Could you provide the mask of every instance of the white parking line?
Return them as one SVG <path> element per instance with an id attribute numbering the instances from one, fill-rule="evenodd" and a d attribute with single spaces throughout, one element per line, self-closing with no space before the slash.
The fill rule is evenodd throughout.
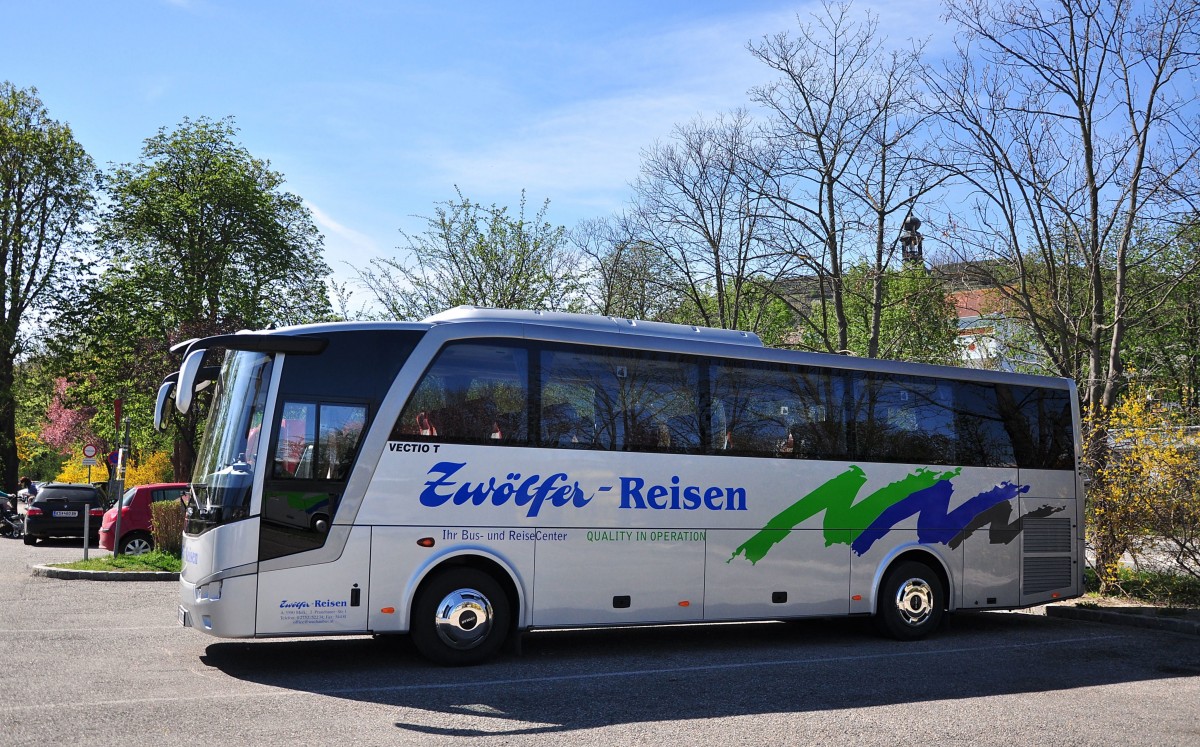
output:
<path id="1" fill-rule="evenodd" d="M 104 635 L 112 632 L 121 631 L 170 630 L 181 628 L 177 623 L 172 625 L 99 628 L 95 627 L 77 628 L 62 628 L 0 629 L 0 637 L 5 637 L 22 634 L 27 634 L 40 636 L 50 633 L 98 633 Z"/>
<path id="2" fill-rule="evenodd" d="M 226 687 L 219 693 L 172 696 L 55 703 L 39 702 L 35 704 L 6 706 L 6 712 L 13 712 L 82 707 L 86 708 L 180 702 L 194 704 L 200 701 L 275 695 L 292 697 L 305 693 L 323 696 L 349 696 L 372 693 L 432 691 L 450 689 L 461 690 L 477 688 L 500 687 L 639 677 L 656 675 L 689 674 L 768 667 L 788 667 L 846 662 L 939 656 L 950 654 L 993 653 L 998 651 L 1026 649 L 1091 642 L 1119 640 L 1130 637 L 1123 635 L 1089 636 L 1028 643 L 881 653 L 873 654 L 785 659 L 678 667 L 670 667 L 484 680 L 464 682 L 432 683 L 321 689 L 302 689 L 265 685 L 258 685 L 232 692 Z"/>

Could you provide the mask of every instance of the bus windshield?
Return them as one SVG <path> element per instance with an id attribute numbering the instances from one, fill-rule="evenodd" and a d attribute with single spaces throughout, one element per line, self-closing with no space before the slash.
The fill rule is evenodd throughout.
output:
<path id="1" fill-rule="evenodd" d="M 192 485 L 194 499 L 188 510 L 185 531 L 190 534 L 198 534 L 219 525 L 248 517 L 252 484 L 253 467 L 258 457 L 259 439 L 271 376 L 273 356 L 258 352 L 230 351 L 222 368 L 213 397 L 211 414 L 199 447 Z"/>

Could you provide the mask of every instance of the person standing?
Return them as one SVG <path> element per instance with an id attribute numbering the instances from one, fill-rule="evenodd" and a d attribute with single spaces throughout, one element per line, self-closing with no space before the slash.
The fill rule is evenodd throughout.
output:
<path id="1" fill-rule="evenodd" d="M 32 503 L 38 492 L 36 484 L 32 482 L 28 476 L 22 476 L 19 481 L 20 489 L 18 492 L 18 496 L 24 495 L 24 502 L 28 503 Z"/>

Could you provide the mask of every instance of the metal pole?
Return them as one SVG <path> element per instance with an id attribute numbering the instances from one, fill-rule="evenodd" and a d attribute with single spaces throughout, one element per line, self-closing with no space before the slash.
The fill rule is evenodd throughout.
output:
<path id="1" fill-rule="evenodd" d="M 84 510 L 83 554 L 83 560 L 89 560 L 90 529 L 90 505 L 86 505 L 83 510 Z"/>
<path id="2" fill-rule="evenodd" d="M 126 420 L 125 436 L 118 452 L 118 459 L 115 478 L 113 487 L 116 501 L 116 514 L 114 527 L 113 554 L 115 556 L 121 553 L 120 543 L 121 539 L 122 499 L 124 490 L 125 467 L 127 456 L 127 452 L 130 446 L 129 424 Z"/>

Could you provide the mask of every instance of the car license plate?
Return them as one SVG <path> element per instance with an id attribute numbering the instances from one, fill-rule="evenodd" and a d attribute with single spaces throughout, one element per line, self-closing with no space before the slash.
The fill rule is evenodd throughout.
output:
<path id="1" fill-rule="evenodd" d="M 180 625 L 186 627 L 191 627 L 189 614 L 185 607 L 180 604 L 178 611 L 178 617 Z"/>
<path id="2" fill-rule="evenodd" d="M 56 518 L 74 518 L 79 516 L 79 512 L 74 510 L 57 510 L 52 512 L 52 516 Z"/>

